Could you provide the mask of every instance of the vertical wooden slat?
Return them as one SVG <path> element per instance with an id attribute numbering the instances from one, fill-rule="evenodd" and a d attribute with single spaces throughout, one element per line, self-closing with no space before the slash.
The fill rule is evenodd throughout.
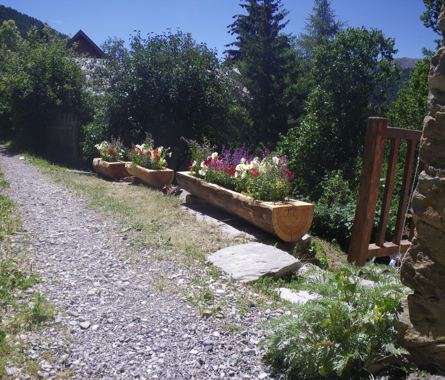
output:
<path id="1" fill-rule="evenodd" d="M 386 231 L 392 195 L 392 190 L 393 190 L 395 174 L 397 163 L 398 152 L 400 143 L 400 139 L 391 139 L 391 143 L 388 166 L 384 192 L 380 217 L 380 220 L 375 244 L 381 247 L 383 247 Z"/>
<path id="2" fill-rule="evenodd" d="M 368 120 L 366 137 L 364 151 L 363 164 L 357 205 L 354 222 L 348 254 L 348 262 L 354 262 L 359 266 L 363 266 L 366 262 L 366 255 L 370 241 L 379 187 L 384 153 L 384 148 L 387 125 L 387 119 L 381 118 L 369 118 Z"/>
<path id="3" fill-rule="evenodd" d="M 407 152 L 406 156 L 404 172 L 402 184 L 402 191 L 401 198 L 399 202 L 399 206 L 397 214 L 397 219 L 393 239 L 393 244 L 398 244 L 400 243 L 403 231 L 405 216 L 407 202 L 409 195 L 410 187 L 410 183 L 414 158 L 416 144 L 416 140 L 407 140 Z"/>

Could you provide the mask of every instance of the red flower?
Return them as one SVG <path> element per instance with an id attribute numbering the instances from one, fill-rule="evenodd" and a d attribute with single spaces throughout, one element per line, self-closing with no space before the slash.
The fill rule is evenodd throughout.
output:
<path id="1" fill-rule="evenodd" d="M 131 161 L 131 159 L 132 158 L 128 157 L 128 161 Z"/>
<path id="2" fill-rule="evenodd" d="M 151 152 L 149 150 L 146 154 L 146 155 L 151 156 Z"/>
<path id="3" fill-rule="evenodd" d="M 230 176 L 234 176 L 235 172 L 235 168 L 233 165 L 229 167 L 230 168 L 225 169 L 225 173 L 229 174 Z"/>
<path id="4" fill-rule="evenodd" d="M 289 178 L 287 179 L 292 179 L 294 178 L 294 174 L 289 171 L 290 172 L 284 173 L 282 175 L 282 179 Z"/>
<path id="5" fill-rule="evenodd" d="M 145 164 L 142 163 L 142 166 L 145 167 Z"/>
<path id="6" fill-rule="evenodd" d="M 158 162 L 160 159 L 158 151 L 158 148 L 155 148 L 153 152 L 153 155 Z"/>
<path id="7" fill-rule="evenodd" d="M 117 154 L 112 150 L 114 149 L 109 149 L 109 153 L 115 156 L 117 156 Z"/>
<path id="8" fill-rule="evenodd" d="M 257 169 L 255 168 L 253 168 L 251 169 L 252 175 L 257 176 L 259 176 L 259 173 Z"/>

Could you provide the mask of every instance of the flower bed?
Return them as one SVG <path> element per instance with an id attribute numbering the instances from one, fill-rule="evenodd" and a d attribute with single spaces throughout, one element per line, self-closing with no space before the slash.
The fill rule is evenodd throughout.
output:
<path id="1" fill-rule="evenodd" d="M 93 161 L 93 168 L 99 173 L 103 175 L 111 178 L 118 181 L 123 178 L 127 177 L 130 175 L 125 167 L 125 162 L 120 161 L 124 158 L 125 149 L 119 137 L 116 141 L 112 135 L 111 142 L 103 141 L 102 143 L 95 146 L 98 150 L 101 158 L 95 158 Z"/>
<path id="2" fill-rule="evenodd" d="M 293 186 L 291 182 L 294 175 L 287 170 L 287 166 L 288 162 L 286 158 L 273 155 L 266 149 L 261 158 L 251 156 L 244 147 L 232 153 L 223 146 L 221 156 L 217 153 L 207 140 L 204 140 L 204 144 L 200 145 L 195 141 L 191 140 L 186 140 L 189 145 L 192 157 L 189 168 L 190 172 L 197 177 L 252 197 L 257 200 L 270 201 L 284 201 L 291 193 Z"/>
<path id="3" fill-rule="evenodd" d="M 259 228 L 281 239 L 286 242 L 291 242 L 298 241 L 309 229 L 313 220 L 314 207 L 312 204 L 289 199 L 289 200 L 277 202 L 270 202 L 255 200 L 253 198 L 225 188 L 194 176 L 189 172 L 176 172 L 176 179 L 180 187 L 218 207 L 228 212 L 238 216 L 249 222 Z"/>
<path id="4" fill-rule="evenodd" d="M 151 186 L 162 189 L 164 185 L 169 185 L 173 182 L 174 176 L 174 171 L 166 168 L 167 162 L 165 158 L 168 154 L 170 157 L 172 153 L 168 153 L 169 148 L 165 149 L 162 146 L 154 149 L 154 142 L 151 135 L 147 134 L 145 142 L 142 144 L 133 146 L 128 153 L 128 161 L 126 165 L 128 172 Z"/>
<path id="5" fill-rule="evenodd" d="M 243 148 L 233 153 L 223 147 L 221 155 L 217 153 L 206 139 L 203 146 L 192 140 L 186 140 L 190 147 L 192 158 L 189 168 L 191 172 L 180 172 L 175 175 L 179 185 L 186 190 L 231 213 L 241 217 L 260 228 L 288 242 L 299 240 L 309 229 L 312 222 L 314 208 L 312 204 L 289 199 L 288 197 L 291 192 L 293 175 L 287 169 L 287 158 L 276 156 L 265 150 L 262 158 L 252 156 Z"/>

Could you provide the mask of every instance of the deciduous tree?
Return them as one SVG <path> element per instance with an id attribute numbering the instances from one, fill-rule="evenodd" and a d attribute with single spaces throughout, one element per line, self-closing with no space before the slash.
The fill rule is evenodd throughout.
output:
<path id="1" fill-rule="evenodd" d="M 383 36 L 382 32 L 374 29 L 369 31 L 364 28 L 348 28 L 338 34 L 333 40 L 318 47 L 314 53 L 312 72 L 315 87 L 309 97 L 306 114 L 299 128 L 293 128 L 281 142 L 281 147 L 290 159 L 290 168 L 295 173 L 300 185 L 300 191 L 316 199 L 320 194 L 319 184 L 327 171 L 342 170 L 347 179 L 355 178 L 355 165 L 364 143 L 367 116 L 376 116 L 376 111 L 385 98 L 385 89 L 399 73 L 398 66 L 393 65 L 394 40 Z"/>
<path id="2" fill-rule="evenodd" d="M 235 141 L 242 136 L 234 131 L 234 127 L 248 122 L 237 100 L 240 89 L 236 87 L 236 72 L 224 68 L 219 62 L 215 52 L 202 43 L 197 43 L 190 34 L 179 31 L 175 33 L 151 34 L 144 38 L 139 33 L 132 37 L 129 48 L 125 48 L 123 40 L 111 40 L 103 47 L 108 57 L 102 68 L 95 69 L 100 84 L 107 84 L 96 92 L 104 92 L 102 114 L 97 117 L 95 122 L 87 127 L 93 137 L 83 151 L 87 151 L 96 143 L 94 139 L 108 138 L 112 135 L 121 137 L 126 145 L 144 140 L 146 132 L 152 134 L 157 145 L 169 146 L 175 155 L 186 150 L 186 144 L 181 148 L 181 136 L 201 140 L 203 136 L 220 142 Z"/>

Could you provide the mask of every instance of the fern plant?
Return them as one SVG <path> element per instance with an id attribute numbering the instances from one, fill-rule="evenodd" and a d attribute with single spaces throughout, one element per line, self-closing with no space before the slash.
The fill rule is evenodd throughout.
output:
<path id="1" fill-rule="evenodd" d="M 400 284 L 396 270 L 370 262 L 367 266 L 360 268 L 347 262 L 339 269 L 333 272 L 315 270 L 306 273 L 314 280 L 309 280 L 299 286 L 299 290 L 305 290 L 322 296 L 303 305 L 296 305 L 294 313 L 268 322 L 265 327 L 271 332 L 261 343 L 263 347 L 267 347 L 265 360 L 277 370 L 285 372 L 290 378 L 313 379 L 334 375 L 344 378 L 353 378 L 364 373 L 368 366 L 382 361 L 386 356 L 406 353 L 396 344 L 393 322 L 396 307 L 400 298 L 409 290 Z M 374 282 L 365 284 L 364 279 Z"/>

